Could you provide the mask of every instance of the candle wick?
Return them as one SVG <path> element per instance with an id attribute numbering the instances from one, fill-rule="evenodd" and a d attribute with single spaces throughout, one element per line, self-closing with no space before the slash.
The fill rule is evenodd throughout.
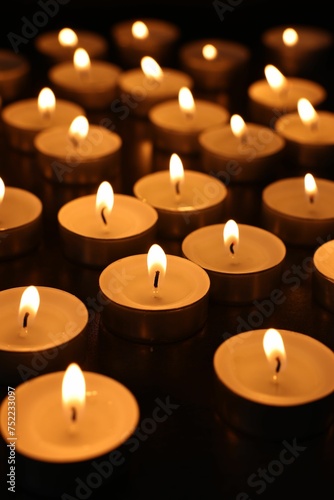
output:
<path id="1" fill-rule="evenodd" d="M 101 217 L 102 219 L 104 224 L 107 225 L 107 221 L 104 213 L 105 209 L 105 208 L 104 206 L 101 210 Z"/>
<path id="2" fill-rule="evenodd" d="M 77 411 L 75 407 L 71 407 L 71 418 L 72 422 L 76 422 L 77 418 Z"/>
<path id="3" fill-rule="evenodd" d="M 235 253 L 234 246 L 234 242 L 231 243 L 229 248 L 232 255 L 236 254 Z"/>
<path id="4" fill-rule="evenodd" d="M 312 205 L 313 204 L 315 199 L 314 195 L 310 194 L 309 197 L 309 201 Z"/>
<path id="5" fill-rule="evenodd" d="M 159 281 L 160 271 L 158 270 L 155 272 L 154 283 L 153 285 L 156 290 L 158 287 L 158 283 Z"/>
<path id="6" fill-rule="evenodd" d="M 70 138 L 70 139 L 74 148 L 78 148 L 79 146 L 79 142 L 77 138 L 73 135 Z"/>
<path id="7" fill-rule="evenodd" d="M 176 181 L 175 183 L 175 187 L 176 195 L 179 196 L 180 196 L 180 181 Z"/>
<path id="8" fill-rule="evenodd" d="M 23 328 L 25 328 L 26 329 L 28 325 L 28 322 L 29 312 L 26 312 L 23 319 Z"/>
<path id="9" fill-rule="evenodd" d="M 281 366 L 281 362 L 279 357 L 276 357 L 277 364 L 276 369 L 276 371 L 275 369 L 276 373 L 279 373 Z"/>

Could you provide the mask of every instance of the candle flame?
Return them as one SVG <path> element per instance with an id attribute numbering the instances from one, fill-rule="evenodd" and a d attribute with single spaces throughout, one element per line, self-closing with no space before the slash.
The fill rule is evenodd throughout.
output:
<path id="1" fill-rule="evenodd" d="M 148 37 L 149 33 L 148 27 L 147 26 L 144 22 L 140 21 L 137 21 L 132 24 L 131 33 L 132 31 L 132 36 L 137 39 L 145 39 Z"/>
<path id="2" fill-rule="evenodd" d="M 155 294 L 158 292 L 158 289 L 161 284 L 161 282 L 165 276 L 167 265 L 167 258 L 165 253 L 161 246 L 157 244 L 153 244 L 150 248 L 147 255 L 147 264 L 148 274 L 150 279 L 153 283 L 153 290 Z"/>
<path id="3" fill-rule="evenodd" d="M 279 94 L 280 94 L 286 90 L 287 86 L 287 80 L 285 76 L 274 66 L 270 64 L 265 66 L 265 76 L 270 87 Z"/>
<path id="4" fill-rule="evenodd" d="M 96 211 L 99 217 L 101 217 L 105 225 L 107 224 L 107 220 L 108 216 L 111 212 L 114 204 L 114 194 L 113 189 L 110 183 L 104 180 L 100 185 L 97 191 L 96 200 Z"/>
<path id="5" fill-rule="evenodd" d="M 86 384 L 84 375 L 79 365 L 75 363 L 71 363 L 67 368 L 64 375 L 62 383 L 62 405 L 66 416 L 71 424 L 75 424 L 80 414 L 84 409 L 86 398 Z"/>
<path id="6" fill-rule="evenodd" d="M 40 302 L 40 296 L 38 291 L 35 286 L 28 286 L 22 294 L 19 306 L 19 311 L 18 318 L 19 324 L 21 331 L 21 335 L 24 336 L 28 333 L 28 327 L 36 316 L 39 308 Z"/>
<path id="7" fill-rule="evenodd" d="M 192 93 L 189 88 L 185 87 L 181 87 L 178 94 L 178 98 L 180 109 L 182 110 L 186 117 L 191 118 L 194 116 L 195 112 L 195 104 L 194 99 Z"/>
<path id="8" fill-rule="evenodd" d="M 240 138 L 242 142 L 245 142 L 247 129 L 245 122 L 241 116 L 237 114 L 233 114 L 230 119 L 230 123 L 231 129 L 236 138 Z"/>
<path id="9" fill-rule="evenodd" d="M 76 34 L 72 29 L 68 28 L 63 28 L 58 34 L 58 40 L 60 44 L 64 47 L 75 47 L 78 43 L 78 38 Z"/>
<path id="10" fill-rule="evenodd" d="M 4 198 L 5 192 L 5 185 L 3 180 L 0 176 L 0 204 L 1 204 Z"/>
<path id="11" fill-rule="evenodd" d="M 295 29 L 291 28 L 287 28 L 283 31 L 282 36 L 283 42 L 285 45 L 290 47 L 296 45 L 298 42 L 299 37 L 297 32 Z"/>
<path id="12" fill-rule="evenodd" d="M 182 162 L 180 158 L 177 154 L 173 153 L 170 158 L 169 167 L 170 180 L 172 185 L 173 185 L 177 196 L 178 198 L 180 195 L 180 187 L 184 180 L 184 170 Z"/>
<path id="13" fill-rule="evenodd" d="M 77 48 L 74 53 L 73 60 L 75 69 L 78 71 L 81 76 L 85 76 L 86 77 L 89 73 L 91 65 L 90 57 L 89 56 L 86 50 L 82 48 Z"/>
<path id="14" fill-rule="evenodd" d="M 163 74 L 163 72 L 160 66 L 152 57 L 148 56 L 144 56 L 141 60 L 141 68 L 147 78 L 154 81 L 158 83 L 162 80 Z"/>
<path id="15" fill-rule="evenodd" d="M 225 248 L 229 251 L 232 256 L 234 256 L 237 247 L 239 243 L 239 228 L 236 222 L 232 219 L 230 219 L 225 223 L 223 231 L 223 236 Z"/>
<path id="16" fill-rule="evenodd" d="M 318 123 L 318 115 L 311 103 L 305 98 L 300 98 L 297 103 L 297 105 L 298 113 L 303 123 L 308 126 L 312 129 L 316 128 Z"/>
<path id="17" fill-rule="evenodd" d="M 304 178 L 304 182 L 305 194 L 307 199 L 310 203 L 314 203 L 315 199 L 316 198 L 318 194 L 318 190 L 316 182 L 312 174 L 308 173 L 307 173 Z"/>
<path id="18" fill-rule="evenodd" d="M 56 102 L 55 96 L 53 92 L 50 88 L 46 87 L 40 91 L 38 98 L 38 108 L 40 113 L 43 118 L 47 118 L 51 116 L 55 110 Z"/>
<path id="19" fill-rule="evenodd" d="M 68 134 L 71 141 L 75 147 L 79 146 L 80 143 L 87 137 L 89 130 L 89 124 L 88 120 L 85 116 L 81 115 L 80 115 L 73 119 L 73 120 L 69 128 Z"/>
<path id="20" fill-rule="evenodd" d="M 273 328 L 269 328 L 265 333 L 263 339 L 263 347 L 269 364 L 273 371 L 274 379 L 276 382 L 277 374 L 283 371 L 286 367 L 286 353 L 282 336 L 277 330 Z"/>
<path id="21" fill-rule="evenodd" d="M 203 46 L 202 51 L 203 58 L 210 61 L 216 59 L 218 54 L 217 48 L 213 45 L 211 44 L 207 44 Z"/>

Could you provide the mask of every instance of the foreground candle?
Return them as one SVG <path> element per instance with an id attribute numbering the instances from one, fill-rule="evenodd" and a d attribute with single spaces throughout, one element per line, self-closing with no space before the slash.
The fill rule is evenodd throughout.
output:
<path id="1" fill-rule="evenodd" d="M 13 51 L 5 49 L 0 49 L 0 94 L 2 102 L 9 102 L 20 97 L 28 83 L 31 71 L 31 66 L 28 60 L 22 55 L 13 53 Z"/>
<path id="2" fill-rule="evenodd" d="M 284 243 L 276 236 L 270 232 L 258 227 L 237 223 L 232 219 L 223 224 L 215 224 L 200 228 L 187 235 L 182 242 L 182 251 L 184 256 L 206 270 L 210 278 L 210 296 L 212 300 L 218 303 L 234 304 L 239 303 L 249 303 L 256 299 L 268 297 L 280 282 L 286 251 Z"/>
<path id="3" fill-rule="evenodd" d="M 277 118 L 287 113 L 293 112 L 297 111 L 297 103 L 300 98 L 306 98 L 314 107 L 318 107 L 326 101 L 327 97 L 327 91 L 322 85 L 314 81 L 302 78 L 292 77 L 285 77 L 273 64 L 268 64 L 265 68 L 265 78 L 254 82 L 248 87 L 248 110 L 251 121 L 273 127 Z"/>
<path id="4" fill-rule="evenodd" d="M 207 174 L 183 168 L 182 162 L 179 156 L 173 152 L 170 158 L 169 171 L 160 171 L 144 176 L 135 183 L 133 189 L 135 196 L 139 199 L 155 208 L 158 214 L 158 222 L 157 229 L 160 235 L 165 238 L 182 238 L 190 232 L 204 225 L 212 224 L 221 220 L 227 195 L 227 189 L 221 181 Z"/>
<path id="5" fill-rule="evenodd" d="M 331 424 L 334 418 L 334 353 L 326 346 L 310 336 L 297 332 L 271 329 L 267 330 L 260 329 L 236 335 L 223 342 L 215 352 L 213 363 L 216 376 L 216 401 L 218 414 L 234 427 L 248 434 L 272 440 L 281 440 L 290 437 L 308 438 L 325 431 Z"/>
<path id="6" fill-rule="evenodd" d="M 22 487 L 46 498 L 57 498 L 75 495 L 78 488 L 77 478 L 88 478 L 93 471 L 97 472 L 92 463 L 97 465 L 108 463 L 110 467 L 123 464 L 124 458 L 118 448 L 132 435 L 138 423 L 139 417 L 139 407 L 133 393 L 118 381 L 101 374 L 88 371 L 82 371 L 77 363 L 70 363 L 65 370 L 39 376 L 18 386 L 15 391 L 16 413 L 14 435 L 9 432 L 7 407 L 10 396 L 2 402 L 0 426 L 1 434 L 7 445 L 14 444 L 16 451 L 21 459 L 22 474 L 17 479 Z"/>
<path id="7" fill-rule="evenodd" d="M 25 253 L 36 247 L 41 242 L 42 218 L 42 212 L 43 208 L 41 200 L 34 194 L 20 188 L 6 186 L 0 177 L 0 259 L 9 259 Z"/>
<path id="8" fill-rule="evenodd" d="M 203 169 L 207 172 L 219 174 L 224 172 L 229 175 L 232 182 L 251 182 L 264 180 L 276 174 L 283 158 L 283 154 L 285 151 L 285 140 L 277 133 L 268 127 L 254 123 L 246 123 L 240 115 L 235 114 L 230 117 L 230 123 L 222 126 L 212 127 L 200 133 L 198 139 Z"/>
<path id="9" fill-rule="evenodd" d="M 74 119 L 69 127 L 65 126 L 51 127 L 37 134 L 34 141 L 35 148 L 37 152 L 36 159 L 42 173 L 48 180 L 70 184 L 93 184 L 101 182 L 105 178 L 113 178 L 120 172 L 122 139 L 117 133 L 113 132 L 102 126 L 90 124 L 85 116 L 79 115 Z"/>
<path id="10" fill-rule="evenodd" d="M 211 127 L 223 125 L 228 121 L 230 115 L 229 111 L 220 105 L 212 102 L 200 99 L 194 100 L 192 93 L 187 87 L 182 87 L 178 94 L 178 98 L 169 100 L 156 105 L 151 108 L 148 115 L 151 124 L 154 144 L 159 148 L 165 150 L 188 154 L 199 153 L 199 148 L 198 137 L 201 132 Z"/>
<path id="11" fill-rule="evenodd" d="M 208 275 L 202 268 L 182 257 L 166 254 L 159 245 L 153 244 L 147 254 L 133 255 L 117 261 L 109 265 L 102 271 L 99 281 L 100 289 L 105 299 L 105 306 L 102 312 L 102 320 L 107 330 L 130 340 L 148 343 L 167 343 L 185 339 L 195 334 L 202 328 L 206 321 L 208 312 L 208 295 L 210 283 Z M 117 279 L 118 275 L 126 273 L 127 280 L 120 283 Z"/>
<path id="12" fill-rule="evenodd" d="M 53 288 L 40 286 L 10 288 L 0 292 L 0 315 L 2 327 L 0 335 L 0 372 L 2 383 L 9 383 L 16 384 L 29 378 L 55 370 L 64 369 L 71 360 L 81 361 L 85 359 L 86 336 L 88 321 L 88 312 L 84 304 L 75 296 L 65 291 Z"/>
<path id="13" fill-rule="evenodd" d="M 120 194 L 114 194 L 111 184 L 104 180 L 100 185 L 96 194 L 79 197 L 65 204 L 58 212 L 58 221 L 61 239 L 65 255 L 71 260 L 95 267 L 104 267 L 113 261 L 132 254 L 146 252 L 155 238 L 158 215 L 154 208 L 132 196 Z"/>
<path id="14" fill-rule="evenodd" d="M 320 238 L 327 239 L 328 234 L 333 234 L 334 228 L 334 209 L 333 205 L 334 189 L 334 182 L 326 179 L 315 178 L 309 173 L 302 177 L 296 177 L 279 180 L 267 185 L 262 193 L 262 203 L 263 223 L 266 228 L 277 235 L 288 244 L 307 246 L 316 246 Z"/>
<path id="15" fill-rule="evenodd" d="M 317 248 L 313 256 L 314 270 L 312 278 L 312 287 L 313 295 L 319 304 L 331 312 L 334 312 L 334 240 L 331 240 L 324 243 Z"/>

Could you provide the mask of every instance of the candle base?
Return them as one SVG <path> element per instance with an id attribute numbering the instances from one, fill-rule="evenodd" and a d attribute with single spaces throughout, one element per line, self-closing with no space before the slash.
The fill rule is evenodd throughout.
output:
<path id="1" fill-rule="evenodd" d="M 332 278 L 327 277 L 323 274 L 315 267 L 312 278 L 312 286 L 313 294 L 317 302 L 323 307 L 327 310 L 332 313 L 334 312 L 334 282 Z"/>
<path id="2" fill-rule="evenodd" d="M 39 245 L 42 240 L 42 215 L 39 215 L 36 219 L 24 225 L 8 229 L 0 229 L 0 260 L 9 260 L 28 253 Z"/>

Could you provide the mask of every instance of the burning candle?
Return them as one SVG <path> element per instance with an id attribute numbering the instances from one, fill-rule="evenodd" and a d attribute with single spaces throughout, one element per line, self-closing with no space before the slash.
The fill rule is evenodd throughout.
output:
<path id="1" fill-rule="evenodd" d="M 192 90 L 193 82 L 189 75 L 177 69 L 161 67 L 155 59 L 150 56 L 144 56 L 140 62 L 140 68 L 134 68 L 121 72 L 118 79 L 118 93 L 120 98 L 114 111 L 119 112 L 118 104 L 130 102 L 128 110 L 136 116 L 146 117 L 150 109 L 155 105 L 161 102 L 178 97 L 178 93 L 182 87 L 187 87 Z"/>
<path id="2" fill-rule="evenodd" d="M 134 253 L 141 253 L 147 250 L 155 238 L 158 215 L 154 208 L 132 196 L 120 194 L 114 194 L 111 184 L 104 180 L 100 185 L 96 194 L 79 197 L 65 204 L 58 212 L 58 220 L 64 253 L 71 260 L 95 267 L 104 267 L 111 262 Z"/>
<path id="3" fill-rule="evenodd" d="M 5 186 L 4 181 L 0 177 L 0 259 L 10 259 L 22 255 L 36 247 L 41 242 L 42 218 L 42 212 L 43 208 L 41 200 L 34 194 L 20 188 Z"/>
<path id="4" fill-rule="evenodd" d="M 182 252 L 184 256 L 206 270 L 210 278 L 210 296 L 213 301 L 219 303 L 233 304 L 249 303 L 255 300 L 269 296 L 280 282 L 286 251 L 284 243 L 275 235 L 270 232 L 258 227 L 237 223 L 232 219 L 223 224 L 213 224 L 197 229 L 186 236 L 182 243 Z"/>
<path id="5" fill-rule="evenodd" d="M 188 169 L 184 170 L 182 160 L 177 154 L 173 153 L 170 158 L 169 171 L 160 171 L 141 177 L 134 185 L 133 190 L 136 197 L 140 200 L 153 207 L 158 213 L 157 231 L 162 237 L 179 239 L 201 226 L 218 222 L 222 218 L 228 188 L 218 179 L 205 173 L 194 171 Z"/>
<path id="6" fill-rule="evenodd" d="M 118 134 L 109 130 L 105 127 L 98 125 L 90 124 L 84 115 L 77 115 L 69 126 L 51 127 L 37 134 L 34 141 L 35 148 L 37 152 L 36 159 L 42 173 L 48 180 L 70 184 L 92 184 L 99 183 L 105 178 L 114 178 L 119 172 L 121 160 L 122 139 Z"/>
<path id="7" fill-rule="evenodd" d="M 107 61 L 100 60 L 91 58 L 88 52 L 83 47 L 79 47 L 74 51 L 73 60 L 59 63 L 53 66 L 48 73 L 48 77 L 58 94 L 62 97 L 76 102 L 85 109 L 90 110 L 102 110 L 110 106 L 116 95 L 116 85 L 117 79 L 121 71 L 120 67 Z"/>
<path id="8" fill-rule="evenodd" d="M 232 182 L 252 182 L 267 179 L 275 174 L 280 164 L 285 148 L 285 141 L 280 135 L 268 127 L 254 123 L 246 123 L 242 117 L 237 114 L 233 114 L 228 124 L 209 128 L 200 133 L 198 138 L 203 169 L 207 172 L 213 172 L 219 174 L 225 172 L 230 178 Z"/>
<path id="9" fill-rule="evenodd" d="M 70 360 L 85 360 L 86 335 L 88 320 L 88 312 L 85 306 L 78 298 L 67 292 L 54 288 L 29 286 L 8 289 L 0 292 L 0 315 L 3 325 L 0 337 L 0 376 L 3 383 L 16 385 L 27 379 L 41 374 L 64 368 Z"/>
<path id="10" fill-rule="evenodd" d="M 326 179 L 316 178 L 308 172 L 304 177 L 296 177 L 279 180 L 272 183 L 265 187 L 262 193 L 263 223 L 266 228 L 280 237 L 285 243 L 299 246 L 316 246 L 318 241 L 322 238 L 326 240 L 328 235 L 333 233 L 334 225 L 334 210 L 332 202 L 334 194 L 334 182 Z"/>
<path id="11" fill-rule="evenodd" d="M 8 139 L 9 143 L 12 147 L 25 152 L 35 152 L 34 144 L 34 140 L 37 133 L 49 127 L 64 125 L 69 125 L 76 116 L 85 113 L 84 109 L 80 106 L 72 102 L 61 99 L 56 99 L 53 91 L 48 87 L 43 87 L 39 93 L 37 99 L 33 98 L 25 99 L 14 102 L 4 107 L 2 111 L 2 116 L 4 127 L 4 131 Z"/>
<path id="12" fill-rule="evenodd" d="M 299 99 L 303 97 L 309 100 L 313 106 L 317 107 L 324 103 L 327 98 L 327 93 L 324 87 L 320 84 L 314 81 L 302 78 L 292 77 L 287 77 L 277 68 L 271 64 L 265 65 L 265 78 L 252 83 L 248 89 L 248 110 L 250 119 L 257 123 L 261 123 L 268 126 L 273 127 L 276 121 L 279 117 L 288 113 L 297 111 L 297 103 Z"/>
<path id="13" fill-rule="evenodd" d="M 0 51 L 0 94 L 2 102 L 5 103 L 18 99 L 23 92 L 28 83 L 31 73 L 31 66 L 29 61 L 23 56 L 19 54 L 15 54 L 12 50 L 2 49 Z"/>
<path id="14" fill-rule="evenodd" d="M 208 311 L 209 278 L 207 274 L 202 268 L 182 257 L 166 254 L 158 244 L 153 244 L 147 254 L 132 255 L 116 261 L 109 265 L 102 271 L 99 281 L 100 290 L 104 297 L 106 304 L 102 312 L 102 321 L 108 332 L 117 334 L 128 339 L 141 342 L 163 344 L 185 339 L 193 335 L 201 329 L 206 322 Z M 126 272 L 127 280 L 120 282 L 117 277 Z"/>
<path id="15" fill-rule="evenodd" d="M 216 404 L 219 415 L 234 427 L 248 434 L 273 440 L 278 440 L 294 437 L 304 438 L 313 436 L 326 430 L 334 420 L 334 353 L 327 346 L 307 335 L 297 332 L 272 329 L 261 329 L 235 335 L 222 343 L 215 352 L 213 363 L 216 376 Z"/>
<path id="16" fill-rule="evenodd" d="M 117 450 L 134 432 L 139 420 L 139 406 L 135 397 L 129 389 L 116 380 L 96 372 L 82 371 L 79 364 L 71 361 L 64 370 L 42 375 L 19 385 L 15 391 L 16 406 L 20 410 L 16 413 L 15 430 L 15 440 L 9 432 L 8 423 L 4 418 L 7 406 L 7 398 L 2 402 L 0 425 L 1 434 L 6 443 L 14 443 L 21 460 L 22 474 L 20 481 L 25 490 L 43 495 L 48 498 L 64 495 L 76 495 L 77 483 L 75 477 L 88 477 L 92 470 L 92 461 L 96 460 L 96 464 L 107 462 L 111 468 L 124 462 L 121 452 Z"/>
<path id="17" fill-rule="evenodd" d="M 334 287 L 334 240 L 332 239 L 320 245 L 315 251 L 313 257 L 314 271 L 312 277 L 312 289 L 313 295 L 319 304 L 330 312 L 334 312 L 334 295 L 333 291 Z"/>
<path id="18" fill-rule="evenodd" d="M 275 130 L 286 141 L 286 157 L 292 163 L 306 170 L 325 170 L 333 165 L 334 158 L 334 140 L 332 131 L 334 126 L 334 113 L 322 110 L 318 112 L 307 98 L 300 98 L 297 102 L 297 112 L 293 113 L 289 113 L 279 118 L 275 124 Z"/>
<path id="19" fill-rule="evenodd" d="M 173 99 L 162 102 L 152 107 L 149 112 L 148 117 L 152 126 L 152 131 L 154 144 L 159 148 L 164 150 L 187 154 L 195 154 L 199 152 L 199 148 L 198 137 L 200 133 L 210 127 L 224 125 L 228 120 L 230 115 L 227 109 L 215 103 L 200 99 L 194 100 L 193 95 L 190 89 L 186 87 L 182 87 L 179 91 L 177 99 Z"/>

